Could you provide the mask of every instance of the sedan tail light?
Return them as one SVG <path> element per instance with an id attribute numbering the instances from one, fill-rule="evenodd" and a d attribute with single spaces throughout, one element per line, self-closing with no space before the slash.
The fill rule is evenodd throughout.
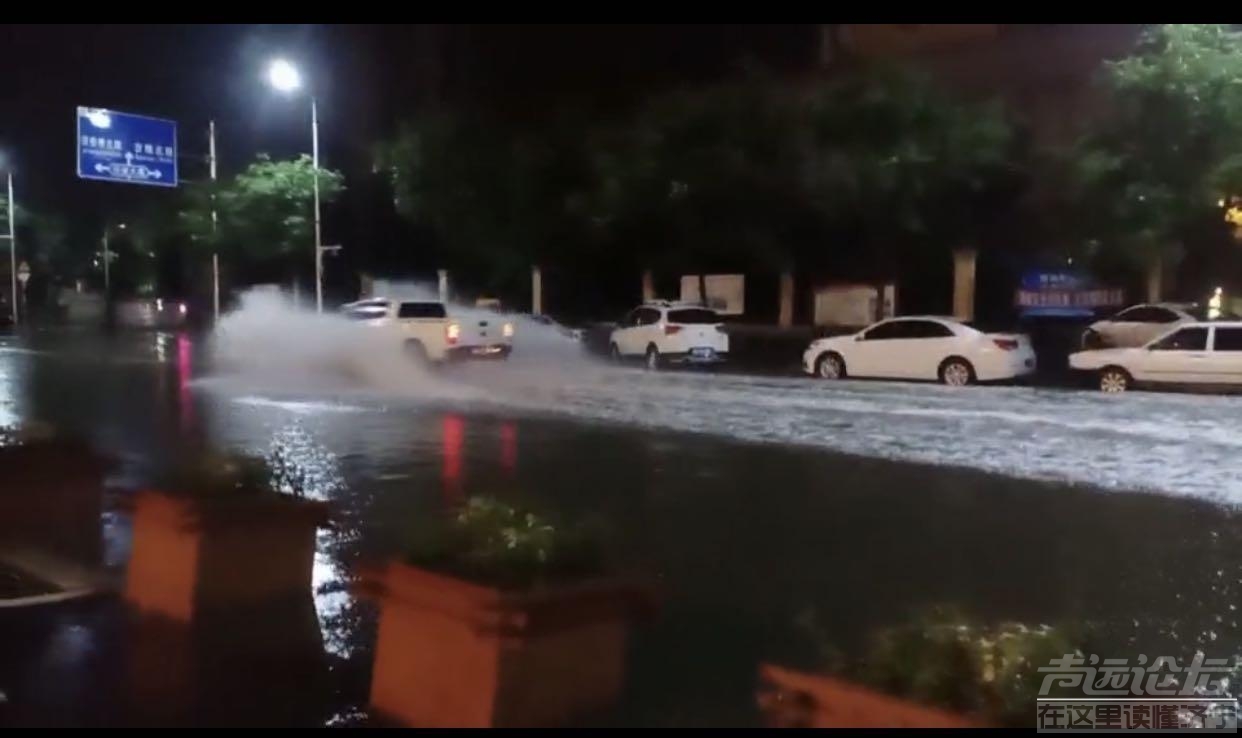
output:
<path id="1" fill-rule="evenodd" d="M 453 345 L 457 344 L 460 337 L 460 325 L 456 323 L 451 323 L 446 326 L 446 340 L 449 345 Z"/>
<path id="2" fill-rule="evenodd" d="M 664 335 L 670 336 L 675 334 L 681 331 L 683 327 L 679 325 L 665 325 L 664 330 Z"/>
<path id="3" fill-rule="evenodd" d="M 1016 350 L 1019 345 L 1019 341 L 1015 339 L 1005 338 L 995 338 L 991 341 L 999 348 L 1006 351 Z"/>

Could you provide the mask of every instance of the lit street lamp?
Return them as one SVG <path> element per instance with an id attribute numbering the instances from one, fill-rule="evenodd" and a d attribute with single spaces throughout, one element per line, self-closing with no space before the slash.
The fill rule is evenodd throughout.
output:
<path id="1" fill-rule="evenodd" d="M 320 211 L 318 133 L 317 104 L 315 97 L 310 95 L 312 126 L 312 157 L 314 212 L 314 249 L 316 304 L 317 312 L 322 313 L 323 307 L 322 284 L 322 262 L 323 248 L 321 242 L 321 216 Z M 285 93 L 293 93 L 302 87 L 302 80 L 299 70 L 290 62 L 284 59 L 276 59 L 271 62 L 268 72 L 269 83 L 278 91 Z"/>

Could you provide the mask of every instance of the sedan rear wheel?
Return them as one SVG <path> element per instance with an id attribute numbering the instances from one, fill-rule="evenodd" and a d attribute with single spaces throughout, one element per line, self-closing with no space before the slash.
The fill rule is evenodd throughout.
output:
<path id="1" fill-rule="evenodd" d="M 1099 383 L 1100 390 L 1106 393 L 1120 393 L 1128 390 L 1131 382 L 1129 374 L 1125 370 L 1118 367 L 1107 367 L 1101 371 Z"/>
<path id="2" fill-rule="evenodd" d="M 835 353 L 827 353 L 820 356 L 817 361 L 817 376 L 823 379 L 839 379 L 843 377 L 845 373 L 845 369 L 844 364 L 840 356 Z"/>
<path id="3" fill-rule="evenodd" d="M 950 386 L 965 386 L 971 384 L 974 380 L 974 371 L 972 366 L 964 359 L 954 357 L 945 361 L 940 370 L 940 379 L 943 384 Z"/>

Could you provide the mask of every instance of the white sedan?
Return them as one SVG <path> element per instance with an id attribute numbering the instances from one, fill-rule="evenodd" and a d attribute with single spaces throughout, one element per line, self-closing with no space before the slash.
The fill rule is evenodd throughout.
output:
<path id="1" fill-rule="evenodd" d="M 1114 347 L 1139 347 L 1166 333 L 1176 325 L 1194 322 L 1196 318 L 1191 312 L 1196 309 L 1193 305 L 1167 303 L 1163 304 L 1142 304 L 1129 307 L 1113 316 L 1095 322 L 1088 327 L 1082 338 L 1082 346 L 1087 349 Z"/>
<path id="2" fill-rule="evenodd" d="M 1013 379 L 1033 372 L 1036 364 L 1035 355 L 1027 336 L 1014 334 L 987 334 L 952 318 L 928 316 L 908 316 L 881 321 L 855 334 L 819 339 L 812 342 L 803 355 L 803 368 L 806 373 L 826 379 L 837 379 L 845 376 L 925 380 L 938 380 L 944 384 L 959 386 L 975 382 Z"/>
<path id="3" fill-rule="evenodd" d="M 1069 361 L 1072 369 L 1097 373 L 1100 390 L 1111 393 L 1124 392 L 1136 383 L 1149 383 L 1211 385 L 1242 385 L 1242 321 L 1184 323 L 1142 347 L 1089 350 L 1071 354 Z"/>

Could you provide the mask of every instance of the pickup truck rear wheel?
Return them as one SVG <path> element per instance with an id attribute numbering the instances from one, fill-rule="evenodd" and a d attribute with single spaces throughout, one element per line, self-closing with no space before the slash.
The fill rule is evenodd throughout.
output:
<path id="1" fill-rule="evenodd" d="M 424 344 L 418 340 L 407 340 L 404 345 L 405 352 L 411 359 L 421 366 L 425 366 L 429 364 L 429 358 Z"/>

